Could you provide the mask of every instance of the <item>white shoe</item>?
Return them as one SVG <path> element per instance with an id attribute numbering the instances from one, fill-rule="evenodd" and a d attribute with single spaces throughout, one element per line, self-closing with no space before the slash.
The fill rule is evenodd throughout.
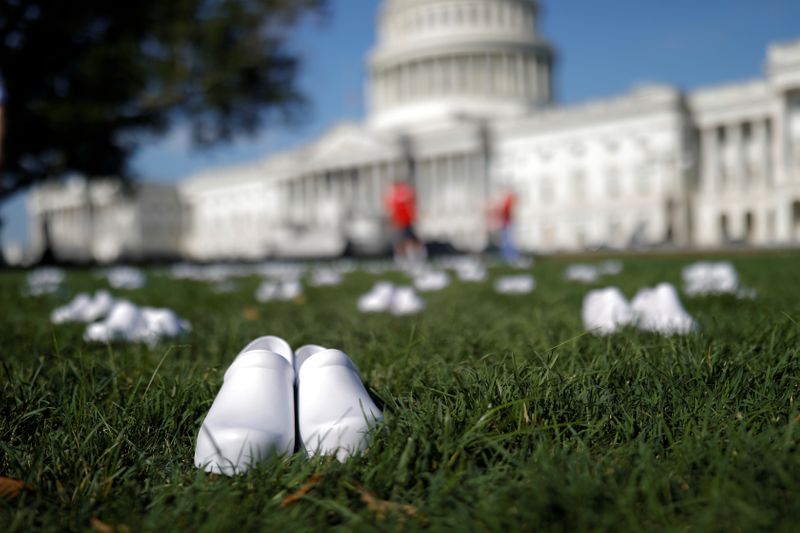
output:
<path id="1" fill-rule="evenodd" d="M 302 295 L 302 286 L 298 280 L 290 280 L 288 281 L 264 281 L 258 288 L 255 296 L 257 301 L 264 303 L 274 300 L 283 301 L 287 301 L 292 300 Z"/>
<path id="2" fill-rule="evenodd" d="M 367 431 L 383 416 L 368 394 L 353 363 L 347 355 L 338 350 L 309 345 L 298 350 L 297 381 L 297 417 L 299 434 L 307 454 L 335 455 L 339 461 L 344 461 L 353 454 L 366 448 L 368 444 Z"/>
<path id="3" fill-rule="evenodd" d="M 439 291 L 447 287 L 450 283 L 450 277 L 445 271 L 440 271 L 428 270 L 416 275 L 413 280 L 414 287 L 421 292 Z"/>
<path id="4" fill-rule="evenodd" d="M 115 302 L 112 296 L 106 290 L 100 290 L 92 297 L 85 293 L 80 293 L 70 302 L 64 306 L 58 308 L 53 311 L 50 318 L 52 323 L 57 324 L 68 322 L 92 322 L 106 316 L 110 311 Z"/>
<path id="5" fill-rule="evenodd" d="M 90 304 L 92 299 L 87 293 L 79 293 L 66 305 L 59 307 L 52 311 L 50 318 L 51 323 L 56 324 L 73 321 L 79 321 L 83 317 L 84 311 Z"/>
<path id="6" fill-rule="evenodd" d="M 485 281 L 487 275 L 485 267 L 481 264 L 477 262 L 472 262 L 468 263 L 465 263 L 456 267 L 456 273 L 460 281 L 463 282 L 476 283 Z"/>
<path id="7" fill-rule="evenodd" d="M 164 308 L 157 308 L 143 307 L 141 311 L 147 327 L 146 335 L 155 341 L 162 337 L 176 337 L 191 330 L 190 324 L 185 320 L 180 318 L 174 311 Z"/>
<path id="8" fill-rule="evenodd" d="M 633 315 L 630 305 L 620 290 L 614 286 L 603 289 L 592 290 L 584 296 L 582 307 L 582 318 L 585 328 L 596 335 L 608 335 L 631 323 Z"/>
<path id="9" fill-rule="evenodd" d="M 83 309 L 83 313 L 81 320 L 85 322 L 92 322 L 108 315 L 116 301 L 107 290 L 98 290 L 87 306 Z"/>
<path id="10" fill-rule="evenodd" d="M 696 329 L 698 325 L 682 306 L 676 290 L 670 283 L 661 283 L 654 288 L 641 289 L 635 296 L 631 303 L 631 308 L 634 313 L 637 326 L 642 330 L 660 333 L 664 335 L 681 334 L 686 334 Z"/>
<path id="11" fill-rule="evenodd" d="M 533 277 L 529 275 L 521 274 L 500 277 L 495 282 L 494 287 L 496 292 L 504 294 L 526 294 L 532 292 L 535 287 L 535 281 Z"/>
<path id="12" fill-rule="evenodd" d="M 398 316 L 414 314 L 421 312 L 425 307 L 425 303 L 423 299 L 419 297 L 412 287 L 408 286 L 402 286 L 396 288 L 392 296 L 389 308 L 391 313 Z"/>
<path id="13" fill-rule="evenodd" d="M 313 271 L 311 276 L 310 285 L 314 287 L 333 286 L 339 285 L 342 281 L 342 274 L 338 271 L 331 268 L 325 269 L 321 268 Z"/>
<path id="14" fill-rule="evenodd" d="M 367 293 L 360 297 L 357 305 L 360 312 L 365 313 L 369 313 L 382 312 L 388 310 L 391 304 L 395 289 L 394 285 L 390 282 L 377 282 L 374 287 Z"/>
<path id="15" fill-rule="evenodd" d="M 685 293 L 691 295 L 722 294 L 736 294 L 739 287 L 738 273 L 730 262 L 696 262 L 682 269 L 682 276 L 685 286 Z"/>
<path id="16" fill-rule="evenodd" d="M 254 340 L 243 349 L 225 373 L 223 384 L 200 428 L 194 459 L 195 465 L 211 472 L 230 475 L 242 473 L 259 460 L 273 453 L 288 454 L 293 452 L 295 444 L 294 374 L 292 349 L 284 340 L 274 336 L 265 336 Z"/>
<path id="17" fill-rule="evenodd" d="M 572 264 L 566 270 L 564 276 L 566 280 L 580 282 L 589 284 L 596 282 L 600 274 L 600 273 L 596 267 L 590 265 L 580 264 Z"/>
<path id="18" fill-rule="evenodd" d="M 102 342 L 123 341 L 132 342 L 145 341 L 152 344 L 156 343 L 163 337 L 175 337 L 191 330 L 191 326 L 188 321 L 181 319 L 173 310 L 162 308 L 139 307 L 127 300 L 119 300 L 114 302 L 105 320 L 88 325 L 83 338 L 88 341 Z M 106 303 L 100 301 L 97 308 Z"/>
<path id="19" fill-rule="evenodd" d="M 109 342 L 117 340 L 124 341 L 134 341 L 142 338 L 147 330 L 147 324 L 141 309 L 131 302 L 124 300 L 120 300 L 114 303 L 105 320 L 90 324 L 83 335 L 86 341 Z"/>

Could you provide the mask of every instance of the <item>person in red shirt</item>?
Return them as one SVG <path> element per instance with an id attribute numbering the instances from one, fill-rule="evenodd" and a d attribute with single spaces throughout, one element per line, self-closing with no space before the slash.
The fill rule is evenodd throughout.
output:
<path id="1" fill-rule="evenodd" d="M 391 185 L 384 198 L 386 210 L 393 225 L 397 232 L 397 236 L 394 244 L 395 256 L 399 258 L 410 258 L 423 247 L 414 230 L 414 225 L 416 218 L 416 196 L 413 186 L 406 181 L 398 180 Z"/>
<path id="2" fill-rule="evenodd" d="M 497 223 L 500 236 L 500 252 L 504 260 L 510 263 L 519 260 L 520 255 L 514 243 L 513 236 L 513 228 L 514 210 L 516 202 L 516 196 L 514 192 L 511 188 L 505 188 L 495 209 Z"/>

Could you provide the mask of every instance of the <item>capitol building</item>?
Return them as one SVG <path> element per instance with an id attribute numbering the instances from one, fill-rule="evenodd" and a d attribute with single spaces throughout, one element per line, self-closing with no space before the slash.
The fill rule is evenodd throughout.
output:
<path id="1" fill-rule="evenodd" d="M 186 178 L 170 192 L 143 185 L 129 193 L 112 183 L 68 181 L 34 189 L 28 206 L 35 242 L 42 243 L 46 232 L 56 254 L 64 258 L 108 260 L 171 256 L 204 261 L 212 260 L 336 256 L 347 250 L 372 254 L 386 249 L 391 238 L 382 198 L 392 180 L 411 180 L 417 189 L 419 214 L 416 230 L 423 240 L 447 243 L 466 253 L 486 249 L 492 237 L 485 210 L 500 189 L 513 188 L 518 199 L 514 217 L 515 240 L 523 251 L 542 253 L 591 249 L 664 246 L 714 248 L 730 245 L 800 246 L 800 41 L 769 46 L 762 78 L 685 92 L 668 85 L 645 85 L 611 98 L 566 107 L 556 104 L 553 92 L 554 47 L 537 31 L 538 4 L 531 0 L 384 0 L 377 22 L 377 43 L 368 55 L 367 115 L 363 122 L 341 123 L 310 143 L 246 165 L 217 169 Z M 115 228 L 112 238 L 98 226 Z"/>

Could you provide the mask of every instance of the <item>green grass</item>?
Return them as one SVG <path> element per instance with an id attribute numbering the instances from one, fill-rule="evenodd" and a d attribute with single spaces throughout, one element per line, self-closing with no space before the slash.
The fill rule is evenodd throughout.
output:
<path id="1" fill-rule="evenodd" d="M 78 291 L 104 287 L 106 283 L 84 271 L 69 272 L 64 293 L 36 298 L 22 297 L 23 273 L 0 273 L 0 475 L 23 480 L 34 489 L 9 502 L 0 501 L 0 529 L 88 530 L 94 517 L 116 528 L 134 530 L 377 529 L 715 530 L 794 529 L 800 516 L 800 353 L 800 255 L 733 257 L 743 282 L 759 291 L 753 302 L 721 296 L 683 299 L 684 305 L 703 327 L 697 334 L 672 339 L 630 330 L 604 339 L 583 334 L 579 309 L 586 286 L 562 281 L 566 260 L 545 260 L 532 267 L 539 285 L 531 296 L 497 296 L 489 284 L 458 284 L 425 296 L 429 309 L 413 318 L 357 314 L 355 299 L 381 277 L 352 273 L 340 287 L 307 289 L 305 303 L 254 303 L 257 278 L 239 280 L 234 294 L 215 294 L 208 285 L 151 274 L 145 290 L 115 292 L 141 304 L 171 307 L 192 322 L 194 332 L 176 344 L 103 346 L 83 343 L 81 325 L 50 326 L 48 313 Z M 196 433 L 219 388 L 225 367 L 249 340 L 264 333 L 283 336 L 295 347 L 311 342 L 343 349 L 353 358 L 386 417 L 366 453 L 344 464 L 326 458 L 276 457 L 235 478 L 212 476 L 192 465 Z M 623 275 L 605 278 L 598 286 L 618 285 L 630 298 L 638 288 L 664 281 L 680 284 L 680 268 L 693 258 L 625 258 Z M 316 473 L 322 479 L 296 504 L 283 508 L 280 503 Z M 365 501 L 364 492 L 394 503 L 383 519 Z M 245 319 L 245 308 L 257 308 L 258 320 Z M 417 513 L 399 511 L 402 504 L 413 505 Z"/>

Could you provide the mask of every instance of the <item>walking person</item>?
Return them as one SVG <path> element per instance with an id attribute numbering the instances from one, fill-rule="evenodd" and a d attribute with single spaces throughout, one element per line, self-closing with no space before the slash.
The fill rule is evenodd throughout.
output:
<path id="1" fill-rule="evenodd" d="M 424 259 L 424 246 L 418 238 L 414 229 L 416 218 L 416 194 L 412 185 L 405 180 L 395 180 L 387 191 L 384 199 L 385 207 L 396 233 L 394 243 L 394 255 L 397 262 L 412 261 Z"/>
<path id="2" fill-rule="evenodd" d="M 512 188 L 507 186 L 502 190 L 500 198 L 496 206 L 496 217 L 500 242 L 500 248 L 501 256 L 506 263 L 515 263 L 520 260 L 520 255 L 514 242 L 513 229 L 514 210 L 516 202 L 516 196 Z"/>

